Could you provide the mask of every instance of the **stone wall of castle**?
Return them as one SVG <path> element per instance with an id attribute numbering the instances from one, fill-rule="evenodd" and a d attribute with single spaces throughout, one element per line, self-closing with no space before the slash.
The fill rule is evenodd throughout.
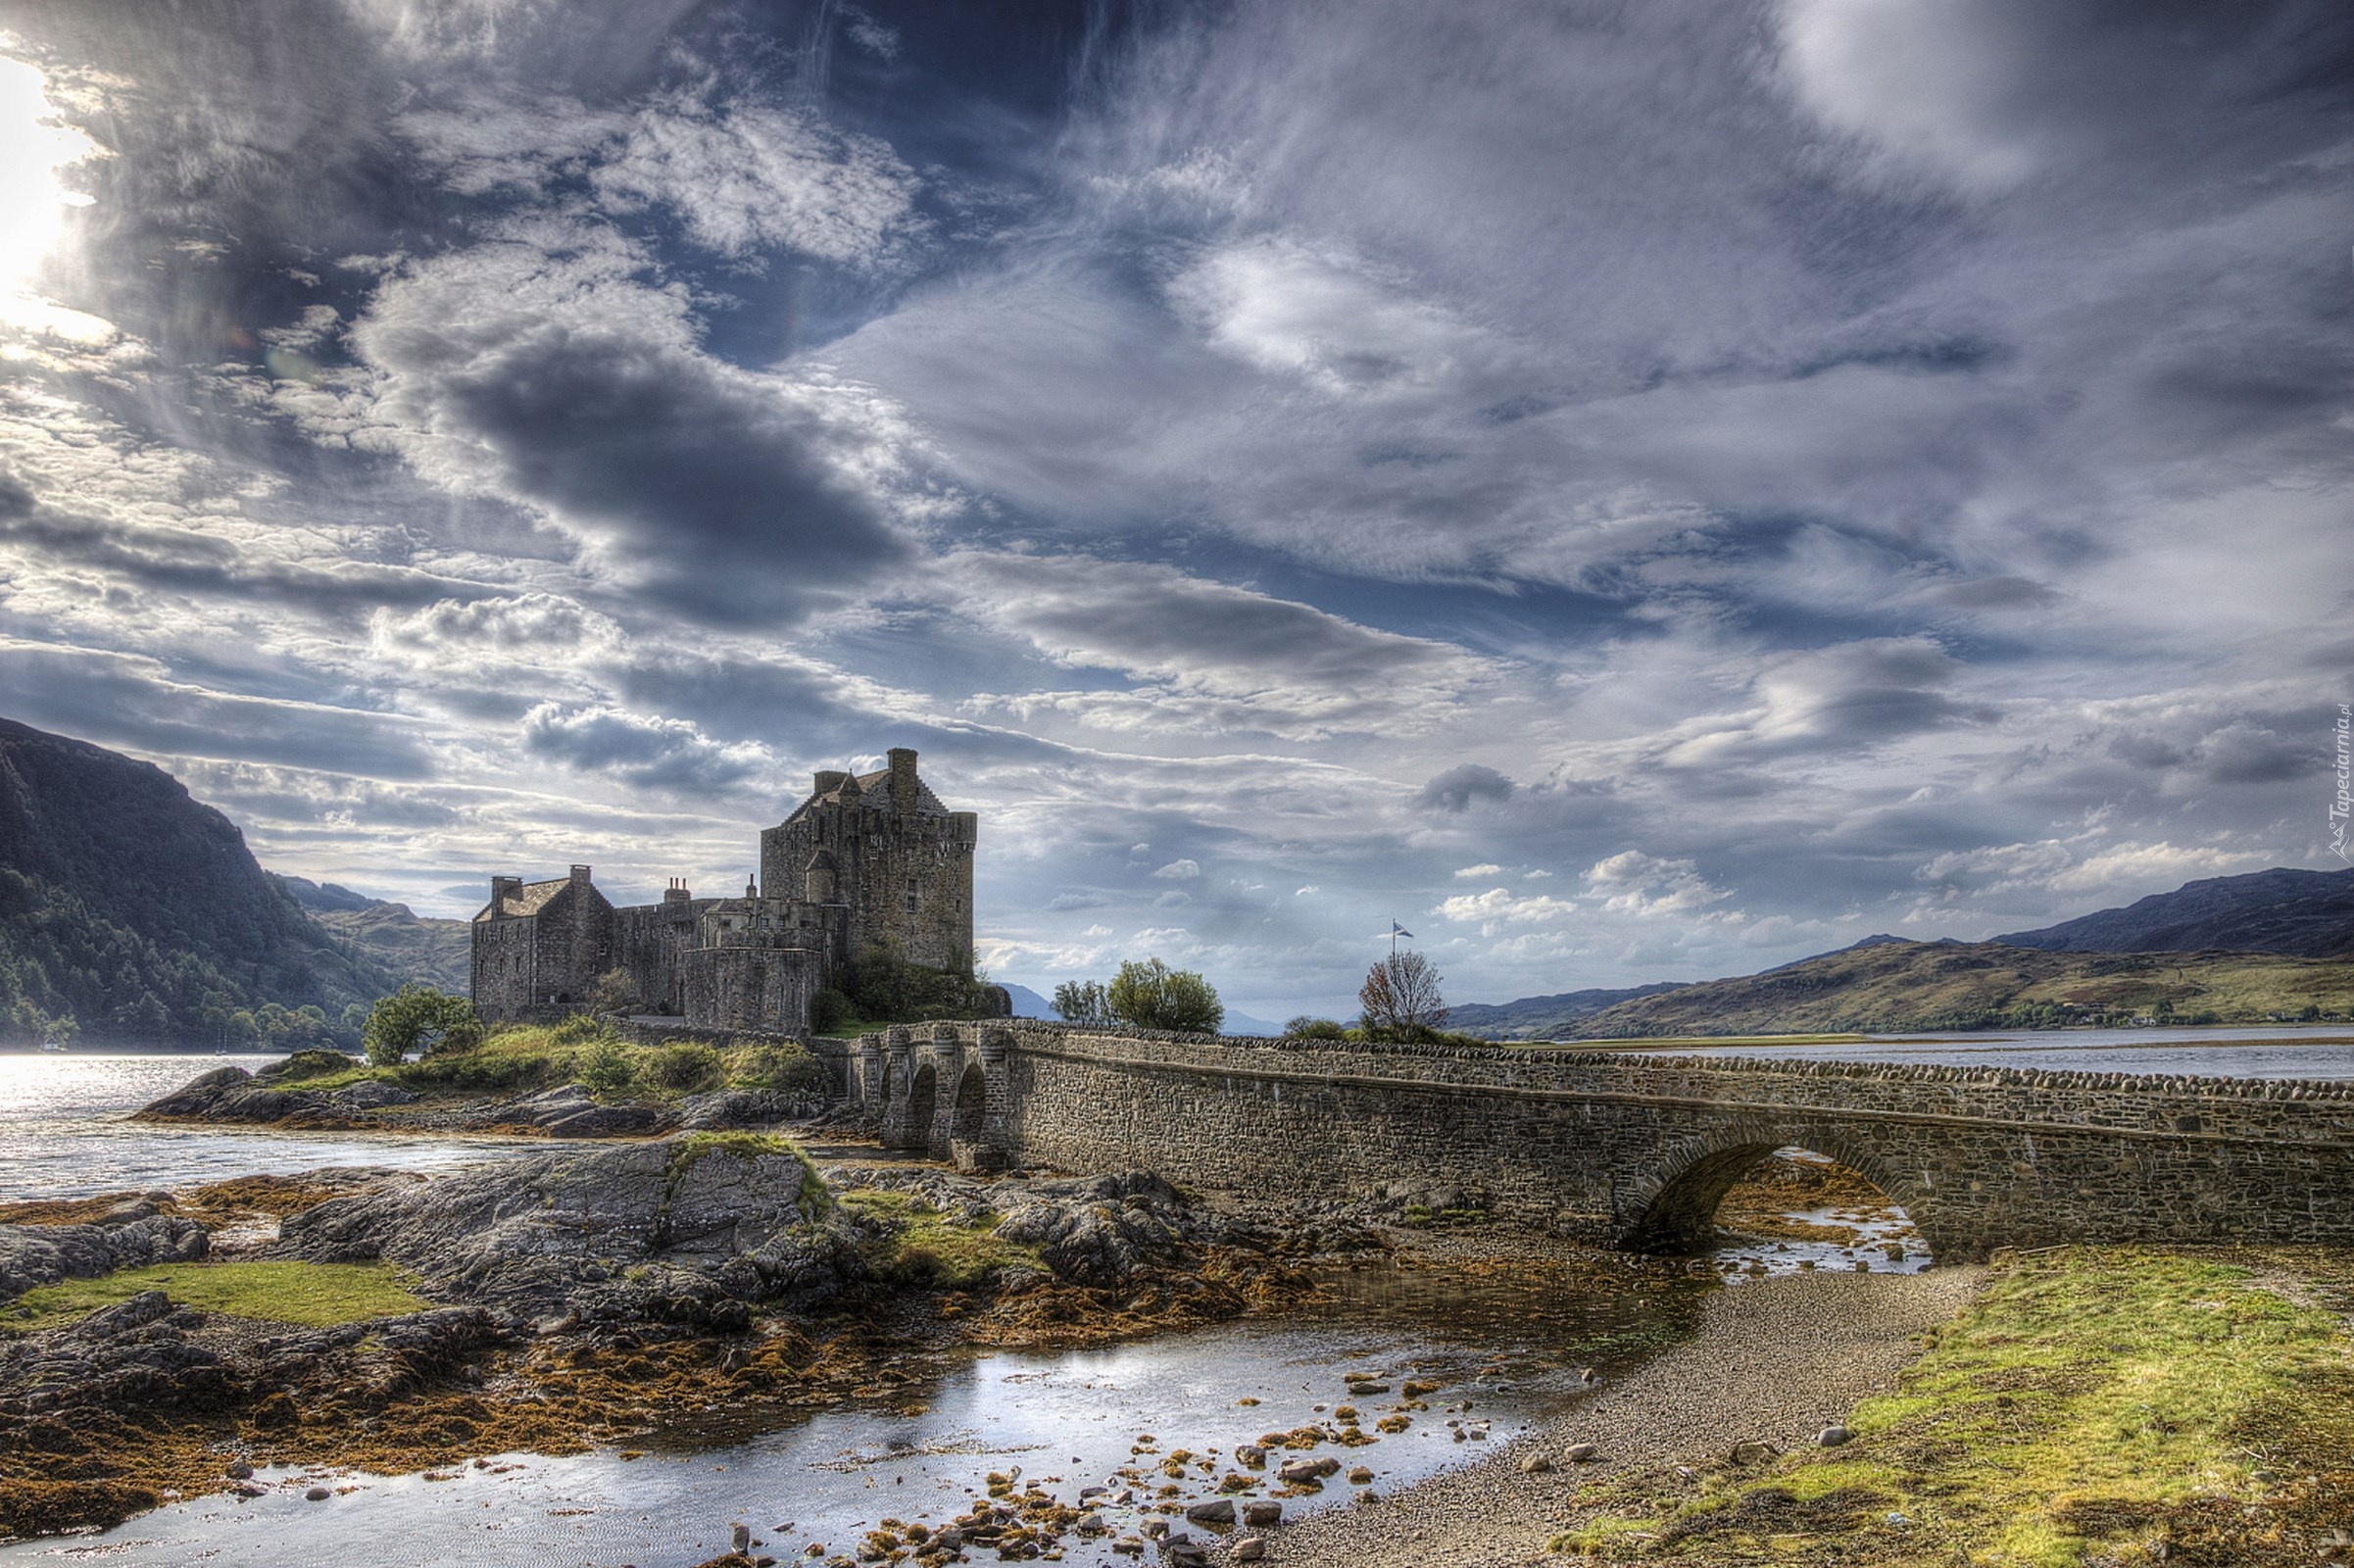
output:
<path id="1" fill-rule="evenodd" d="M 843 773 L 820 773 L 812 800 L 783 824 L 761 834 L 760 881 L 763 894 L 811 909 L 829 905 L 842 910 L 845 951 L 836 957 L 852 963 L 870 947 L 888 946 L 909 962 L 969 972 L 973 955 L 973 864 L 978 816 L 943 808 L 919 781 L 914 751 L 893 750 L 886 772 L 861 780 Z"/>
<path id="2" fill-rule="evenodd" d="M 615 909 L 593 885 L 590 866 L 576 864 L 562 883 L 524 884 L 514 878 L 494 879 L 492 903 L 473 924 L 471 993 L 477 1010 L 488 1022 L 508 1021 L 585 1002 L 598 976 L 613 965 Z M 525 906 L 529 912 L 505 912 Z"/>
<path id="3" fill-rule="evenodd" d="M 762 834 L 760 883 L 740 899 L 698 899 L 676 882 L 660 904 L 615 908 L 591 885 L 586 865 L 560 883 L 494 877 L 491 901 L 473 922 L 472 995 L 485 1019 L 506 1022 L 587 1001 L 599 977 L 616 966 L 627 973 L 643 1007 L 700 1024 L 807 1034 L 820 988 L 844 983 L 847 967 L 867 948 L 883 944 L 912 962 L 969 972 L 972 956 L 974 813 L 949 811 L 920 781 L 913 751 L 893 750 L 887 769 L 858 778 L 845 772 L 819 773 L 814 793 L 781 825 Z"/>
<path id="4" fill-rule="evenodd" d="M 697 945 L 701 915 L 719 901 L 693 899 L 683 887 L 674 887 L 661 904 L 617 907 L 614 912 L 614 964 L 627 972 L 644 1010 L 684 1017 L 690 1012 L 684 956 Z"/>

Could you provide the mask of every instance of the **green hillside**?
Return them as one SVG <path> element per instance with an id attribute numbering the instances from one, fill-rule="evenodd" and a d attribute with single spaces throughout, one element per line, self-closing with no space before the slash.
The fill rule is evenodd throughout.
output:
<path id="1" fill-rule="evenodd" d="M 467 995 L 471 980 L 471 924 L 464 920 L 417 916 L 407 905 L 372 899 L 331 883 L 322 886 L 299 877 L 279 875 L 275 878 L 319 924 L 381 964 L 398 982 L 417 981 L 453 994 Z"/>
<path id="2" fill-rule="evenodd" d="M 396 988 L 383 966 L 319 925 L 255 862 L 236 827 L 162 770 L 100 748 L 0 719 L 0 1043 L 25 1044 L 60 1035 L 125 1044 L 308 1044 L 354 1036 L 344 1011 Z"/>
<path id="3" fill-rule="evenodd" d="M 1856 1032 L 1880 1033 L 2103 1024 L 2120 1027 L 2144 1018 L 2163 1022 L 2257 1024 L 2286 1018 L 2354 1016 L 2354 961 L 2244 953 L 2102 954 L 2035 951 L 1998 944 L 1881 942 L 1754 975 L 1705 982 L 1620 1004 L 1580 1021 L 1577 1032 L 1586 1039 Z"/>

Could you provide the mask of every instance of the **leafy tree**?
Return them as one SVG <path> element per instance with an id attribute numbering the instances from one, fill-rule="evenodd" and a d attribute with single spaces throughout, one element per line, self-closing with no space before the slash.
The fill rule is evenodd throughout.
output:
<path id="1" fill-rule="evenodd" d="M 637 1009 L 640 1001 L 633 978 L 625 968 L 615 967 L 596 977 L 592 983 L 588 1002 L 593 1010 L 603 1013 L 626 1013 Z"/>
<path id="2" fill-rule="evenodd" d="M 1300 1015 L 1289 1020 L 1285 1027 L 1285 1035 L 1291 1038 L 1341 1041 L 1348 1038 L 1348 1029 L 1340 1022 L 1311 1015 Z"/>
<path id="3" fill-rule="evenodd" d="M 1059 984 L 1053 995 L 1053 1004 L 1058 1016 L 1069 1022 L 1083 1024 L 1101 1024 L 1112 1021 L 1108 992 L 1103 983 L 1095 981 L 1071 981 Z"/>
<path id="4" fill-rule="evenodd" d="M 1420 953 L 1409 951 L 1393 953 L 1372 966 L 1358 996 L 1366 1029 L 1407 1039 L 1417 1039 L 1444 1026 L 1449 1012 L 1441 993 L 1439 971 Z"/>
<path id="5" fill-rule="evenodd" d="M 481 1043 L 486 1031 L 469 1001 L 412 982 L 374 1004 L 362 1034 L 368 1059 L 373 1065 L 397 1065 L 414 1050 L 423 1055 L 467 1051 Z"/>
<path id="6" fill-rule="evenodd" d="M 1107 989 L 1107 1003 L 1112 1017 L 1142 1028 L 1215 1034 L 1223 1021 L 1224 1008 L 1215 991 L 1199 972 L 1170 970 L 1158 957 L 1124 962 Z"/>

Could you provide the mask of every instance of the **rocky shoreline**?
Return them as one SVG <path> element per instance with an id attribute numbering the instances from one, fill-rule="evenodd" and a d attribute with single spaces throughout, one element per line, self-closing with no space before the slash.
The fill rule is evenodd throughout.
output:
<path id="1" fill-rule="evenodd" d="M 253 1490 L 257 1466 L 430 1472 L 476 1455 L 614 1446 L 692 1411 L 773 1425 L 797 1409 L 902 1397 L 958 1346 L 1051 1347 L 1100 1343 L 1295 1306 L 1317 1297 L 1316 1267 L 1392 1258 L 1410 1268 L 1642 1270 L 1645 1265 L 1476 1222 L 1482 1195 L 1441 1183 L 1400 1184 L 1361 1202 L 1290 1200 L 1277 1209 L 1182 1192 L 1151 1174 L 966 1176 L 929 1164 L 865 1160 L 815 1166 L 788 1140 L 740 1128 L 795 1107 L 737 1090 L 661 1107 L 601 1105 L 575 1085 L 515 1100 L 437 1104 L 429 1130 L 521 1130 L 599 1141 L 430 1175 L 381 1171 L 243 1180 L 195 1191 L 0 1208 L 0 1537 L 107 1526 L 175 1496 Z M 1402 1428 L 1430 1407 L 1411 1385 L 1364 1420 L 1283 1434 L 1232 1458 L 1229 1493 L 1150 1509 L 1144 1535 L 1119 1542 L 1181 1568 L 1205 1561 L 1535 1562 L 1581 1480 L 1646 1465 L 1716 1463 L 1725 1433 L 1787 1446 L 1901 1365 L 1919 1329 L 1959 1307 L 1976 1276 L 1943 1270 L 1926 1277 L 1827 1276 L 1744 1286 L 1713 1299 L 1701 1337 L 1584 1402 L 1570 1428 L 1384 1498 L 1316 1446 L 1377 1441 L 1375 1413 Z M 430 1306 L 305 1329 L 175 1299 L 172 1279 L 61 1325 L 11 1328 L 8 1303 L 27 1292 L 141 1267 L 198 1263 L 376 1271 Z M 949 1533 L 864 1544 L 874 1561 L 1038 1555 L 1107 1529 L 1086 1503 L 992 1476 L 989 1504 Z M 207 1074 L 145 1113 L 169 1119 L 383 1127 L 407 1092 L 375 1081 L 317 1092 L 227 1069 Z M 1355 1503 L 1275 1530 L 1282 1499 L 1343 1487 Z M 1426 1228 L 1432 1215 L 1470 1217 L 1470 1226 Z"/>
<path id="2" fill-rule="evenodd" d="M 388 1172 L 304 1191 L 282 1180 L 229 1201 L 214 1191 L 32 1206 L 0 1229 L 0 1331 L 23 1293 L 156 1263 L 386 1267 L 433 1308 L 307 1331 L 193 1306 L 150 1289 L 61 1326 L 0 1336 L 0 1535 L 30 1535 L 117 1522 L 165 1498 L 238 1486 L 237 1469 L 274 1462 L 420 1470 L 472 1452 L 575 1450 L 656 1425 L 683 1409 L 784 1410 L 875 1396 L 922 1379 L 928 1358 L 957 1344 L 1064 1345 L 1130 1337 L 1278 1307 L 1315 1295 L 1303 1258 L 1382 1247 L 1369 1230 L 1332 1222 L 1287 1230 L 1215 1209 L 1142 1172 L 1086 1179 L 1013 1173 L 982 1180 L 921 1165 L 815 1168 L 786 1140 L 733 1131 L 594 1145 L 427 1176 Z"/>

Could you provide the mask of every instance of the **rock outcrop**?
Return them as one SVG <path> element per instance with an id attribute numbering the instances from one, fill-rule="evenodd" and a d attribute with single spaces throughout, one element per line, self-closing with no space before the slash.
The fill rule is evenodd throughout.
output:
<path id="1" fill-rule="evenodd" d="M 160 1213 L 152 1203 L 140 1201 L 120 1206 L 98 1223 L 56 1226 L 0 1225 L 0 1300 L 13 1298 L 27 1290 L 73 1278 L 95 1278 L 123 1268 L 201 1260 L 209 1253 L 207 1228 L 193 1218 Z"/>
<path id="2" fill-rule="evenodd" d="M 726 1332 L 749 1324 L 754 1302 L 795 1308 L 820 1305 L 865 1275 L 854 1229 L 833 1214 L 822 1184 L 796 1153 L 691 1137 L 502 1162 L 329 1200 L 282 1222 L 276 1253 L 319 1263 L 384 1259 L 415 1272 L 430 1296 L 530 1316 L 572 1315 L 589 1324 L 654 1320 Z"/>

